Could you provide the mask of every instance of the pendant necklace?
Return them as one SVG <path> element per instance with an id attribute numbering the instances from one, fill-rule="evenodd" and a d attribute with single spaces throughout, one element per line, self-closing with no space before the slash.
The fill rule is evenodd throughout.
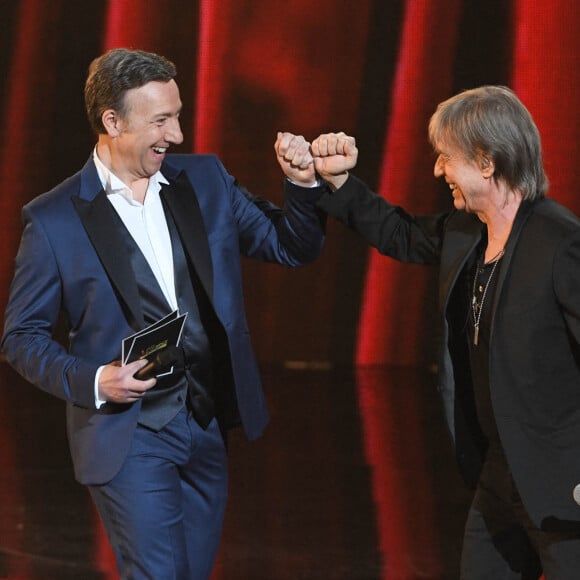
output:
<path id="1" fill-rule="evenodd" d="M 483 289 L 480 303 L 477 302 L 477 286 L 479 266 L 476 267 L 476 271 L 474 277 L 472 295 L 472 310 L 474 329 L 474 335 L 473 342 L 474 346 L 478 346 L 479 332 L 481 316 L 487 292 L 498 264 L 506 251 L 502 248 L 488 264 L 493 264 L 489 277 Z"/>

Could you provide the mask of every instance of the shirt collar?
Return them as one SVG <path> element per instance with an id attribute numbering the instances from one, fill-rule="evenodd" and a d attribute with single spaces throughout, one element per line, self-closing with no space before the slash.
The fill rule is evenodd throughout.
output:
<path id="1" fill-rule="evenodd" d="M 132 191 L 128 186 L 105 166 L 98 156 L 96 146 L 93 152 L 93 158 L 97 171 L 100 180 L 104 190 L 107 195 L 118 194 L 122 196 L 129 202 L 134 203 Z M 169 182 L 161 172 L 160 170 L 150 177 L 147 191 L 159 192 L 163 184 L 168 184 Z"/>

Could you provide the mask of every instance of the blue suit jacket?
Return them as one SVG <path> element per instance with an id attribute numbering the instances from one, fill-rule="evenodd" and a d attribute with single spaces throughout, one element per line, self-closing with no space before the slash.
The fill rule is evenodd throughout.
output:
<path id="1" fill-rule="evenodd" d="M 126 405 L 107 404 L 100 410 L 95 409 L 94 380 L 98 366 L 120 358 L 121 340 L 144 327 L 137 286 L 129 263 L 110 221 L 110 207 L 91 157 L 81 171 L 23 207 L 24 228 L 6 313 L 2 347 L 9 363 L 28 381 L 67 402 L 67 428 L 76 477 L 83 484 L 107 483 L 123 464 L 138 419 L 140 404 Z M 253 196 L 238 186 L 214 155 L 169 155 L 161 169 L 167 180 L 186 182 L 187 188 L 171 187 L 165 201 L 175 219 L 181 238 L 227 337 L 226 355 L 231 361 L 231 376 L 241 422 L 249 439 L 258 438 L 267 423 L 268 415 L 247 325 L 243 302 L 240 254 L 262 260 L 296 266 L 317 258 L 323 243 L 322 221 L 313 208 L 321 188 L 306 189 L 287 184 L 284 210 Z M 65 347 L 54 340 L 54 332 L 62 311 L 69 328 L 69 344 Z"/>

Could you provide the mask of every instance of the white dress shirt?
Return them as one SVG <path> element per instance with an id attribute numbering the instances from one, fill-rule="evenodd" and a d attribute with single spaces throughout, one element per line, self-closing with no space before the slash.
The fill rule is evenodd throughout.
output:
<path id="1" fill-rule="evenodd" d="M 168 183 L 167 179 L 159 171 L 149 178 L 148 188 L 143 203 L 135 200 L 131 189 L 115 175 L 106 168 L 99 158 L 95 148 L 94 159 L 98 174 L 108 199 L 115 209 L 146 259 L 169 304 L 173 310 L 177 309 L 177 301 L 175 291 L 173 259 L 170 237 L 161 200 L 159 193 L 162 185 Z"/>
<path id="2" fill-rule="evenodd" d="M 178 310 L 175 288 L 173 260 L 170 236 L 161 200 L 159 193 L 162 185 L 169 183 L 160 171 L 150 177 L 143 204 L 135 200 L 131 189 L 105 166 L 99 158 L 95 147 L 93 157 L 99 177 L 108 199 L 115 209 L 147 261 L 164 295 L 172 310 Z M 98 369 L 95 379 L 95 399 L 98 409 L 105 401 L 98 398 L 98 382 L 103 366 Z"/>

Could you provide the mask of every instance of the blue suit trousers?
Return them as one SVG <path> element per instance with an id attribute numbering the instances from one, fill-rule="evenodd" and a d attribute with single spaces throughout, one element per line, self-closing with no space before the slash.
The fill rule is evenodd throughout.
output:
<path id="1" fill-rule="evenodd" d="M 106 485 L 88 486 L 115 553 L 121 579 L 146 580 L 204 580 L 209 578 L 220 540 L 227 497 L 227 457 L 225 445 L 217 422 L 214 418 L 206 431 L 201 429 L 185 407 L 168 425 L 158 433 L 138 425 L 127 458 L 118 474 Z"/>

